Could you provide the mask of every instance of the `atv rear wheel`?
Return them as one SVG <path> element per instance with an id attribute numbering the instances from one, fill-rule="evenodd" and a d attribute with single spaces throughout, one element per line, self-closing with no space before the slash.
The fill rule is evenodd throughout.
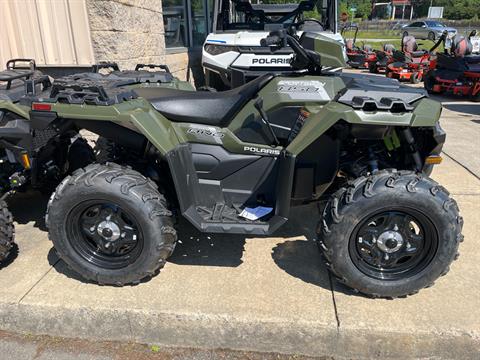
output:
<path id="1" fill-rule="evenodd" d="M 153 276 L 164 264 L 175 248 L 176 232 L 173 227 L 172 214 L 167 208 L 165 199 L 158 191 L 154 183 L 136 171 L 111 163 L 105 165 L 93 164 L 77 171 L 62 182 L 49 200 L 46 220 L 49 231 L 49 235 L 60 258 L 76 272 L 86 279 L 100 283 L 121 286 L 127 284 L 134 284 L 145 278 Z"/>
<path id="2" fill-rule="evenodd" d="M 322 220 L 319 226 L 319 245 L 326 259 L 330 270 L 343 283 L 359 292 L 375 297 L 395 298 L 415 293 L 421 289 L 430 286 L 438 277 L 447 273 L 451 262 L 456 258 L 459 244 L 463 239 L 461 232 L 463 222 L 456 203 L 444 188 L 426 176 L 408 171 L 381 171 L 374 175 L 357 179 L 335 193 L 325 207 Z"/>
<path id="3" fill-rule="evenodd" d="M 14 228 L 13 219 L 12 215 L 8 209 L 7 205 L 4 201 L 0 201 L 0 262 L 3 262 L 8 256 L 13 246 L 14 240 Z"/>

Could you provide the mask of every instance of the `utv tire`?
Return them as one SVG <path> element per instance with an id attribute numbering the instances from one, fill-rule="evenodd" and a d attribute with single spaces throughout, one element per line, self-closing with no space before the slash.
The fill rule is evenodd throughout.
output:
<path id="1" fill-rule="evenodd" d="M 128 284 L 137 284 L 143 279 L 154 276 L 165 264 L 166 260 L 173 252 L 177 237 L 172 220 L 172 214 L 167 208 L 165 198 L 158 191 L 154 183 L 136 171 L 111 163 L 105 165 L 93 164 L 81 169 L 64 179 L 49 200 L 46 219 L 49 235 L 60 258 L 72 269 L 86 279 L 102 284 L 122 286 Z"/>
<path id="2" fill-rule="evenodd" d="M 374 175 L 356 179 L 335 193 L 325 207 L 318 231 L 319 247 L 323 253 L 330 271 L 343 283 L 358 292 L 374 297 L 396 298 L 416 293 L 423 288 L 431 286 L 437 278 L 448 273 L 450 263 L 457 258 L 459 244 L 463 239 L 461 232 L 463 222 L 456 203 L 445 189 L 426 176 L 408 171 L 380 171 Z"/>
<path id="3" fill-rule="evenodd" d="M 7 259 L 13 246 L 14 240 L 14 228 L 13 219 L 12 215 L 8 209 L 7 205 L 4 201 L 0 201 L 0 263 Z"/>

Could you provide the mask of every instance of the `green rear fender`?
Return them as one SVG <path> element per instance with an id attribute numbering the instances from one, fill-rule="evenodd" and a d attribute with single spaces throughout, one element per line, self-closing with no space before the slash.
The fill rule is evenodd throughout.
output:
<path id="1" fill-rule="evenodd" d="M 434 127 L 439 120 L 442 109 L 440 102 L 425 98 L 416 103 L 413 112 L 399 113 L 400 114 L 385 112 L 366 112 L 354 109 L 349 106 L 335 102 L 331 102 L 324 106 L 316 113 L 313 109 L 311 115 L 296 138 L 288 145 L 287 150 L 294 155 L 298 155 L 336 123 L 342 120 L 348 123 L 375 126 L 383 125 L 392 126 L 415 127 Z M 310 110 L 307 105 L 305 109 Z"/>
<path id="2" fill-rule="evenodd" d="M 159 113 L 153 109 L 149 109 L 148 111 L 134 111 L 129 114 L 129 122 L 135 126 L 139 132 L 143 134 L 160 152 L 163 155 L 173 149 L 179 144 L 179 140 L 174 129 L 171 125 L 171 122 Z"/>

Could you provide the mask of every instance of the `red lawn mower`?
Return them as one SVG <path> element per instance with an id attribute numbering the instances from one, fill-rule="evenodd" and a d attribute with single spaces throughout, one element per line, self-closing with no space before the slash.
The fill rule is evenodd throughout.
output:
<path id="1" fill-rule="evenodd" d="M 478 37 L 476 31 L 472 31 L 468 38 L 461 36 L 457 36 L 448 44 L 446 41 L 445 48 L 445 53 L 439 54 L 436 60 L 431 62 L 431 70 L 426 74 L 424 83 L 426 90 L 430 93 L 440 93 L 449 92 L 458 95 L 468 97 L 473 101 L 480 102 L 480 37 Z"/>
<path id="2" fill-rule="evenodd" d="M 348 59 L 348 63 L 350 67 L 358 69 L 361 68 L 368 68 L 368 60 L 369 56 L 375 55 L 374 51 L 370 45 L 364 45 L 361 47 L 357 47 L 356 42 L 359 28 L 353 24 L 347 24 L 342 28 L 341 33 L 344 38 L 346 46 L 346 50 Z M 344 37 L 345 32 L 349 31 L 354 30 L 354 35 L 352 39 L 348 39 Z"/>
<path id="3" fill-rule="evenodd" d="M 434 46 L 429 51 L 425 50 L 418 50 L 418 46 L 415 37 L 411 36 L 406 36 L 402 37 L 402 51 L 394 51 L 392 62 L 387 65 L 386 72 L 387 77 L 396 79 L 402 81 L 410 81 L 413 85 L 423 81 L 424 75 L 430 68 L 430 63 L 432 60 L 432 54 L 443 41 L 445 34 L 443 34 Z"/>
<path id="4" fill-rule="evenodd" d="M 393 44 L 385 44 L 382 50 L 378 50 L 373 52 L 374 53 L 367 57 L 368 67 L 370 73 L 376 73 L 385 72 L 389 63 L 393 62 L 393 54 L 396 50 Z"/>

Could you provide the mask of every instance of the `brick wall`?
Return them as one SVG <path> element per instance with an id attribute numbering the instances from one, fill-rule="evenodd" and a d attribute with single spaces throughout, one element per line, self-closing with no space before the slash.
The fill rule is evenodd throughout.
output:
<path id="1" fill-rule="evenodd" d="M 113 61 L 118 63 L 121 69 L 133 69 L 137 63 L 144 63 L 167 64 L 175 75 L 182 80 L 189 80 L 197 84 L 202 84 L 203 80 L 199 52 L 183 52 L 171 54 L 165 54 L 164 32 L 161 0 L 86 0 L 90 31 L 95 62 L 106 61 Z"/>

